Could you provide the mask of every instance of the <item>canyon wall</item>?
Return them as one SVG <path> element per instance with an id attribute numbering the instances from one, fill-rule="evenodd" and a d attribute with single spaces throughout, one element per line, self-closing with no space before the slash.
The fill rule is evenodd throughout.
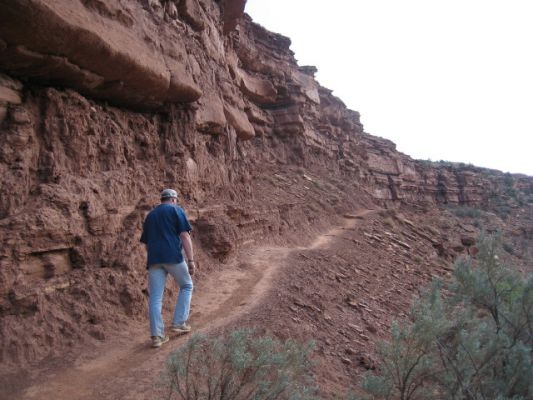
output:
<path id="1" fill-rule="evenodd" d="M 359 204 L 392 206 L 400 202 L 417 206 L 444 203 L 488 206 L 507 178 L 505 174 L 473 167 L 438 165 L 417 161 L 396 151 L 394 143 L 365 133 L 358 113 L 349 109 L 314 79 L 315 67 L 297 66 L 288 38 L 255 25 L 244 12 L 244 0 L 59 0 L 19 0 L 0 3 L 0 141 L 0 309 L 2 345 L 0 359 L 6 365 L 37 361 L 49 355 L 51 348 L 90 339 L 103 340 L 108 330 L 133 318 L 144 317 L 146 292 L 144 288 L 144 251 L 138 242 L 144 216 L 158 200 L 158 192 L 165 187 L 177 188 L 195 226 L 194 240 L 201 258 L 208 266 L 224 260 L 246 243 L 283 237 L 284 232 L 318 228 L 334 216 Z M 532 178 L 515 175 L 511 185 L 532 191 Z M 310 193 L 305 196 L 290 190 L 295 185 Z M 330 177 L 329 184 L 315 177 Z"/>

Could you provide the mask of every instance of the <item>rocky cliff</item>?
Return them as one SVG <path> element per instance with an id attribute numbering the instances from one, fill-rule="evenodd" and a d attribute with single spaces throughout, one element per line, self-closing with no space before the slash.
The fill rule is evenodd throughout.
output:
<path id="1" fill-rule="evenodd" d="M 488 208 L 499 206 L 498 199 L 510 191 L 533 194 L 533 179 L 467 166 L 425 163 L 397 152 L 392 142 L 365 134 L 358 115 L 314 80 L 315 67 L 297 66 L 287 37 L 264 30 L 244 13 L 245 0 L 21 0 L 0 2 L 0 244 L 0 338 L 0 359 L 5 366 L 39 361 L 60 348 L 89 340 L 104 340 L 108 331 L 132 319 L 145 317 L 144 252 L 138 242 L 143 216 L 158 200 L 158 192 L 165 187 L 177 188 L 196 228 L 194 239 L 206 275 L 248 242 L 281 240 L 288 232 L 302 232 L 301 237 L 358 204 L 392 206 L 400 204 L 423 207 L 439 204 L 458 204 Z M 330 177 L 326 182 L 313 176 Z"/>

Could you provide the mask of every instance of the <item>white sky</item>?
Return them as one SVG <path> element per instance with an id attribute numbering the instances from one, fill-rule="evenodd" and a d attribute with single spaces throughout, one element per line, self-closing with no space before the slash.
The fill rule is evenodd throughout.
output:
<path id="1" fill-rule="evenodd" d="M 389 139 L 396 143 L 398 150 L 418 159 L 457 161 L 509 172 L 533 174 L 533 0 L 248 0 L 245 11 L 257 22 L 270 30 L 291 37 L 293 50 L 300 65 L 313 65 L 318 68 L 317 79 L 321 85 L 331 89 L 349 108 L 359 111 L 366 132 Z"/>

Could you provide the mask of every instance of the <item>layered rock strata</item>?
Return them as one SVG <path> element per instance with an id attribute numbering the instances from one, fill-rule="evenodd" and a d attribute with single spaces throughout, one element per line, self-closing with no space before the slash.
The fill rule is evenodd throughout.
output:
<path id="1" fill-rule="evenodd" d="M 178 187 L 196 227 L 195 241 L 200 255 L 207 263 L 228 258 L 237 247 L 258 240 L 275 240 L 286 231 L 319 226 L 325 218 L 360 203 L 462 204 L 487 205 L 508 177 L 478 169 L 429 165 L 397 152 L 392 142 L 365 134 L 358 115 L 314 80 L 315 67 L 298 66 L 290 49 L 290 39 L 257 26 L 243 12 L 244 0 L 140 0 L 22 0 L 0 3 L 0 183 L 0 309 L 2 346 L 0 361 L 21 364 L 45 358 L 60 343 L 78 342 L 88 335 L 99 340 L 105 337 L 105 328 L 144 314 L 144 252 L 138 242 L 143 216 L 157 201 L 157 193 L 164 187 Z M 531 177 L 513 177 L 512 187 L 532 188 Z M 334 185 L 312 180 L 311 175 L 329 176 Z"/>

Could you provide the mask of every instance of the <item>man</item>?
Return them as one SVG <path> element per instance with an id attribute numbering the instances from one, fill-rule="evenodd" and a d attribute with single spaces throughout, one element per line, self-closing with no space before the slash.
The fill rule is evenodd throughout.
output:
<path id="1" fill-rule="evenodd" d="M 165 333 L 164 323 L 161 315 L 164 289 L 167 275 L 170 273 L 180 288 L 170 330 L 179 333 L 188 333 L 192 328 L 186 324 L 189 315 L 193 286 L 191 277 L 194 273 L 195 267 L 192 244 L 190 236 L 192 229 L 182 208 L 177 205 L 178 196 L 176 191 L 172 189 L 164 189 L 160 196 L 161 203 L 148 214 L 144 222 L 141 242 L 146 244 L 147 252 L 147 261 L 149 292 L 149 313 L 152 347 L 159 347 L 170 339 Z M 187 259 L 186 263 L 181 250 L 184 250 Z"/>

